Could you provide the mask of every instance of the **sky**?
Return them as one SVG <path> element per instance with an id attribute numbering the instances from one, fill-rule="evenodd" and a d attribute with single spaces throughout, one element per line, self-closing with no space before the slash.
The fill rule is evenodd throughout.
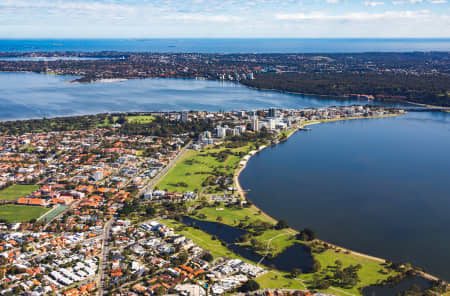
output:
<path id="1" fill-rule="evenodd" d="M 401 37 L 412 38 L 432 37 L 437 38 L 450 38 L 450 0 L 119 0 L 0 0 L 0 38 L 196 38 L 397 38 Z"/>

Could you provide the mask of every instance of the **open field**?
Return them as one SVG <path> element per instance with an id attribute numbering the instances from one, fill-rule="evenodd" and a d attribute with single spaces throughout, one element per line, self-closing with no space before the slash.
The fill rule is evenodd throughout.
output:
<path id="1" fill-rule="evenodd" d="M 155 119 L 155 117 L 151 115 L 144 115 L 140 116 L 127 116 L 126 118 L 128 122 L 133 123 L 145 124 L 150 123 Z"/>
<path id="2" fill-rule="evenodd" d="M 19 185 L 15 184 L 7 188 L 0 191 L 0 200 L 16 200 L 22 197 L 24 197 L 39 189 L 39 185 Z"/>
<path id="3" fill-rule="evenodd" d="M 302 280 L 289 278 L 289 274 L 272 270 L 261 276 L 256 279 L 256 280 L 262 289 L 296 289 L 305 290 L 307 289 L 305 284 L 303 284 Z"/>
<path id="4" fill-rule="evenodd" d="M 233 226 L 237 226 L 241 220 L 245 221 L 246 223 L 250 223 L 258 221 L 258 220 L 275 224 L 276 220 L 265 214 L 253 205 L 247 208 L 240 208 L 240 209 L 225 207 L 224 203 L 218 206 L 212 207 L 205 207 L 196 211 L 206 216 L 206 218 L 202 219 L 194 217 L 201 220 L 213 221 L 213 222 L 217 221 L 217 217 L 221 217 L 221 223 Z"/>
<path id="5" fill-rule="evenodd" d="M 26 222 L 39 217 L 48 211 L 50 209 L 36 206 L 26 206 L 18 205 L 9 204 L 5 205 L 0 205 L 0 219 L 3 219 L 9 222 Z"/>
<path id="6" fill-rule="evenodd" d="M 202 151 L 187 151 L 179 161 L 156 186 L 160 189 L 166 189 L 170 191 L 186 192 L 187 191 L 199 191 L 203 188 L 202 184 L 207 178 L 216 174 L 220 174 L 233 175 L 238 166 L 241 159 L 240 153 L 247 154 L 251 149 L 251 145 L 237 148 L 229 149 L 222 147 L 209 147 Z M 219 160 L 217 156 L 218 153 L 224 153 L 225 149 L 230 152 L 223 160 Z M 184 182 L 183 186 L 180 185 Z"/>
<path id="7" fill-rule="evenodd" d="M 390 276 L 395 276 L 397 273 L 389 271 L 385 268 L 384 263 L 353 254 L 347 254 L 343 251 L 337 252 L 335 250 L 329 249 L 322 253 L 318 254 L 314 253 L 314 257 L 319 261 L 322 267 L 322 270 L 328 270 L 328 274 L 332 275 L 333 268 L 337 265 L 335 264 L 336 260 L 342 261 L 342 269 L 350 265 L 356 265 L 360 264 L 362 267 L 358 273 L 359 279 L 361 280 L 353 289 L 343 289 L 348 293 L 356 295 L 360 295 L 358 288 L 365 287 L 386 279 Z M 299 277 L 307 283 L 312 279 L 312 274 L 305 274 Z M 326 291 L 331 293 L 335 293 L 336 289 L 331 288 Z"/>

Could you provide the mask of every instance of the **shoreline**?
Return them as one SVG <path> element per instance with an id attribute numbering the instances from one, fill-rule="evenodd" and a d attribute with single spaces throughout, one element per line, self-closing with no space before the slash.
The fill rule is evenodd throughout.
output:
<path id="1" fill-rule="evenodd" d="M 352 100 L 349 95 L 325 95 L 310 93 L 295 92 L 287 91 L 280 90 L 272 88 L 273 89 L 267 88 L 260 88 L 248 85 L 238 82 L 242 85 L 250 89 L 261 91 L 270 91 L 294 95 L 307 96 L 314 96 L 329 99 L 348 100 Z M 374 102 L 385 103 L 395 103 L 411 105 L 427 108 L 434 109 L 440 109 L 449 110 L 444 112 L 450 112 L 450 107 L 450 106 L 442 106 L 426 104 L 408 101 L 400 100 L 389 100 L 385 101 L 373 100 L 364 100 L 354 99 L 360 101 L 367 101 L 369 105 Z"/>
<path id="2" fill-rule="evenodd" d="M 285 91 L 272 88 L 260 88 L 248 85 L 238 81 L 228 81 L 228 82 L 237 84 L 253 90 L 262 91 L 270 91 L 294 95 L 307 96 L 313 96 L 323 98 L 343 100 L 352 100 L 349 95 L 328 95 L 309 93 L 297 92 Z M 121 82 L 134 79 L 172 79 L 195 80 L 200 80 L 199 77 L 186 78 L 178 77 L 132 77 L 110 78 L 103 78 L 86 81 L 77 81 L 78 79 L 82 79 L 86 76 L 80 76 L 79 78 L 69 81 L 64 82 L 67 83 L 91 83 L 102 82 L 106 83 Z M 385 101 L 371 100 L 363 100 L 356 99 L 354 100 L 365 102 L 365 101 L 369 104 L 373 102 L 388 103 L 394 103 L 407 104 L 426 108 L 435 109 L 443 109 L 443 112 L 450 112 L 450 106 L 443 106 L 426 104 L 408 101 L 400 100 L 389 100 Z M 51 72 L 22 71 L 0 71 L 0 73 L 32 73 L 48 75 L 65 76 L 79 76 L 74 74 Z M 203 80 L 225 82 L 226 80 L 204 78 Z"/>
<path id="3" fill-rule="evenodd" d="M 298 126 L 294 128 L 295 130 L 287 136 L 286 141 L 294 134 L 300 129 L 311 125 L 324 123 L 331 122 L 343 121 L 348 120 L 367 119 L 388 118 L 395 117 L 400 115 L 407 114 L 406 113 L 383 115 L 379 116 L 365 117 L 355 117 L 343 118 L 327 120 L 321 120 L 317 121 L 300 123 Z M 385 263 L 387 260 L 383 258 L 359 252 L 316 238 L 315 241 L 327 244 L 332 247 L 343 252 L 348 252 L 353 255 L 371 260 Z M 249 160 L 255 155 L 269 146 L 263 146 L 258 149 L 256 153 L 252 155 L 246 154 L 251 156 L 244 162 L 236 172 L 234 176 L 234 180 L 240 196 L 246 201 L 246 191 L 242 187 L 239 181 L 240 175 L 247 166 Z M 441 280 L 441 279 L 431 274 L 422 271 L 418 271 L 417 274 L 422 277 L 428 280 L 437 281 Z M 268 213 L 264 211 L 254 203 L 252 202 L 255 207 L 260 210 L 262 214 L 268 217 L 275 222 L 278 220 L 268 214 Z M 296 232 L 299 230 L 288 227 Z M 450 287 L 450 283 L 447 283 L 448 287 Z"/>

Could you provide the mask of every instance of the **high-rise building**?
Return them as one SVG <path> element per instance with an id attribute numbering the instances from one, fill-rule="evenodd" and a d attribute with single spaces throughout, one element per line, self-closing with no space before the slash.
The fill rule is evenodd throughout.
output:
<path id="1" fill-rule="evenodd" d="M 181 114 L 181 121 L 183 122 L 187 122 L 188 120 L 188 113 L 187 111 L 183 111 Z"/>
<path id="2" fill-rule="evenodd" d="M 276 117 L 276 108 L 272 107 L 269 109 L 269 117 L 273 117 L 272 118 Z"/>
<path id="3" fill-rule="evenodd" d="M 252 130 L 256 132 L 259 131 L 259 121 L 257 116 L 256 115 L 252 117 L 251 126 Z"/>

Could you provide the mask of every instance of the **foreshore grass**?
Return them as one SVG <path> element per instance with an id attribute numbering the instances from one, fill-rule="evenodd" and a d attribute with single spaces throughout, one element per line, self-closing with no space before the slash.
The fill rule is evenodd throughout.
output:
<path id="1" fill-rule="evenodd" d="M 332 275 L 338 259 L 342 264 L 342 269 L 351 265 L 356 265 L 360 264 L 361 268 L 358 273 L 360 281 L 353 289 L 344 289 L 336 287 L 331 287 L 320 292 L 327 292 L 334 295 L 361 295 L 358 289 L 364 287 L 377 283 L 386 279 L 390 276 L 396 276 L 395 272 L 387 270 L 383 262 L 361 256 L 341 250 L 329 249 L 321 253 L 312 253 L 315 259 L 319 261 L 322 267 L 320 272 L 322 277 L 326 274 Z M 159 222 L 174 228 L 176 232 L 190 238 L 198 245 L 206 250 L 210 250 L 214 258 L 222 257 L 237 258 L 255 264 L 255 262 L 249 261 L 230 251 L 217 240 L 213 240 L 212 236 L 198 229 L 184 225 L 174 220 L 162 220 Z M 314 274 L 302 274 L 296 278 L 292 278 L 288 272 L 283 272 L 269 268 L 269 272 L 261 276 L 256 279 L 262 288 L 312 289 L 311 285 Z M 273 243 L 284 243 L 284 248 L 298 241 L 292 238 L 294 229 L 284 229 L 282 230 L 268 230 L 258 238 L 266 242 L 272 238 L 279 237 L 278 241 L 272 240 L 271 247 Z M 244 214 L 248 209 L 243 209 Z M 231 221 L 224 218 L 223 221 Z M 287 236 L 279 236 L 284 233 Z"/>
<path id="2" fill-rule="evenodd" d="M 39 189 L 39 185 L 22 185 L 14 184 L 0 191 L 0 200 L 16 200 L 22 197 L 24 197 Z"/>
<path id="3" fill-rule="evenodd" d="M 371 285 L 376 284 L 386 279 L 390 276 L 395 276 L 397 273 L 387 269 L 385 263 L 344 251 L 338 251 L 333 249 L 329 249 L 321 253 L 314 253 L 314 258 L 320 262 L 323 270 L 328 271 L 325 273 L 331 275 L 336 266 L 336 261 L 339 260 L 342 264 L 342 269 L 351 265 L 356 265 L 360 264 L 361 268 L 358 272 L 358 274 L 360 281 L 353 289 L 340 289 L 355 295 L 360 295 L 359 289 Z M 312 274 L 303 274 L 300 278 L 304 280 L 306 283 L 310 282 L 313 276 Z M 336 293 L 335 289 L 328 289 L 327 291 L 331 293 Z"/>
<path id="4" fill-rule="evenodd" d="M 290 277 L 288 273 L 278 271 L 274 270 L 270 270 L 270 271 L 259 277 L 256 280 L 262 289 L 294 289 L 307 290 L 307 286 L 303 282 L 302 280 L 298 279 L 294 279 Z"/>
<path id="5" fill-rule="evenodd" d="M 238 167 L 241 158 L 238 154 L 241 152 L 247 153 L 252 149 L 251 144 L 241 147 L 228 149 L 222 146 L 214 147 L 215 146 L 210 146 L 201 151 L 194 151 L 190 150 L 186 152 L 174 167 L 157 183 L 155 187 L 166 190 L 180 192 L 195 191 L 199 192 L 204 186 L 202 186 L 203 182 L 209 177 L 214 175 L 215 172 L 227 175 L 232 175 Z M 227 155 L 226 157 L 222 162 L 212 155 L 226 151 L 224 150 L 228 150 L 232 153 Z"/>
<path id="6" fill-rule="evenodd" d="M 241 220 L 250 223 L 260 220 L 268 222 L 274 225 L 277 221 L 263 212 L 253 205 L 247 208 L 246 207 L 240 208 L 230 208 L 221 203 L 217 206 L 205 207 L 198 210 L 197 211 L 198 214 L 202 214 L 206 216 L 205 218 L 194 217 L 197 219 L 211 221 L 217 221 L 219 216 L 221 220 L 221 223 L 233 226 L 237 226 Z"/>
<path id="7" fill-rule="evenodd" d="M 49 209 L 44 207 L 34 206 L 17 205 L 11 204 L 5 205 L 0 205 L 0 219 L 6 220 L 6 221 L 11 223 L 14 222 L 27 222 L 31 220 L 39 217 L 48 211 Z"/>

